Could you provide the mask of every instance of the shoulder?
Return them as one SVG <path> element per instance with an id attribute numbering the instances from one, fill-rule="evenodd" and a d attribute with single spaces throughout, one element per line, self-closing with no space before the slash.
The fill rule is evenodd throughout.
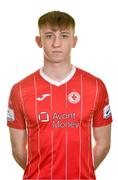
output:
<path id="1" fill-rule="evenodd" d="M 88 84 L 89 85 L 90 84 L 91 85 L 96 83 L 98 86 L 105 86 L 105 85 L 102 79 L 101 79 L 93 74 L 92 74 L 89 72 L 84 70 L 77 67 L 76 68 L 77 72 L 77 76 L 81 76 L 83 82 Z"/>
<path id="2" fill-rule="evenodd" d="M 18 82 L 19 84 L 27 86 L 31 84 L 33 84 L 31 83 L 35 81 L 34 80 L 37 76 L 39 72 L 39 70 L 36 71 L 29 75 L 24 78 Z"/>
<path id="3" fill-rule="evenodd" d="M 36 79 L 37 78 L 39 71 L 38 69 L 37 71 L 36 71 L 29 75 L 17 82 L 12 86 L 11 91 L 13 94 L 17 94 L 17 95 L 21 93 L 22 89 L 25 93 L 25 90 L 27 93 L 28 90 L 32 91 L 30 90 L 34 89 L 35 78 Z"/>

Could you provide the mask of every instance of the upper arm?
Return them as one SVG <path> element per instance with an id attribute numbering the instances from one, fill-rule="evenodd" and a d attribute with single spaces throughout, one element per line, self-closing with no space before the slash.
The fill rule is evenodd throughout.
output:
<path id="1" fill-rule="evenodd" d="M 10 137 L 12 148 L 13 153 L 16 153 L 21 154 L 26 150 L 27 138 L 27 134 L 25 129 L 19 129 L 9 128 L 10 136 Z"/>
<path id="2" fill-rule="evenodd" d="M 108 93 L 105 85 L 101 80 L 98 80 L 96 84 L 96 89 L 95 104 L 93 118 L 93 127 L 96 128 L 94 127 L 98 127 L 102 128 L 103 126 L 108 126 L 112 121 L 112 116 L 110 108 L 109 99 Z M 107 129 L 109 127 L 104 127 L 103 129 Z M 102 130 L 101 128 L 101 132 Z"/>
<path id="3" fill-rule="evenodd" d="M 22 92 L 20 84 L 17 84 L 13 86 L 10 93 L 8 104 L 7 119 L 7 125 L 11 128 L 24 130 L 26 129 L 26 125 L 25 118 L 24 108 L 23 108 L 24 106 L 22 98 Z"/>
<path id="4" fill-rule="evenodd" d="M 101 144 L 101 145 L 106 147 L 110 147 L 111 133 L 111 124 L 109 124 L 109 125 L 101 127 L 94 127 L 93 130 L 93 137 L 95 141 L 95 143 L 97 143 Z"/>

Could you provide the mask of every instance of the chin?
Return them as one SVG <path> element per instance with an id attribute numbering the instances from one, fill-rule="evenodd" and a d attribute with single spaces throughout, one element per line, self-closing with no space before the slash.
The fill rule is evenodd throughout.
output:
<path id="1" fill-rule="evenodd" d="M 59 63 L 64 61 L 61 60 L 53 60 L 50 62 L 55 63 Z"/>
<path id="2" fill-rule="evenodd" d="M 59 63 L 64 61 L 64 59 L 60 58 L 51 58 L 46 60 L 52 63 Z"/>

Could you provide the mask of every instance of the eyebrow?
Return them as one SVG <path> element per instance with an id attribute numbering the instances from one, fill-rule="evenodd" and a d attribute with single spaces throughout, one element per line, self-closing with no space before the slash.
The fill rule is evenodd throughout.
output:
<path id="1" fill-rule="evenodd" d="M 48 31 L 50 32 L 46 32 L 43 34 L 53 34 L 55 32 L 52 31 Z M 59 32 L 65 34 L 70 34 L 70 32 L 64 31 Z"/>
<path id="2" fill-rule="evenodd" d="M 70 32 L 65 31 L 61 31 L 61 33 L 70 34 Z"/>
<path id="3" fill-rule="evenodd" d="M 43 34 L 53 34 L 53 32 L 46 32 Z"/>

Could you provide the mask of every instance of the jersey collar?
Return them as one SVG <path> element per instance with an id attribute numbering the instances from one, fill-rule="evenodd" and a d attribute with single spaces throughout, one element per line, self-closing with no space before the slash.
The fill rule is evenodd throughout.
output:
<path id="1" fill-rule="evenodd" d="M 59 86 L 69 81 L 74 75 L 76 71 L 76 67 L 74 66 L 72 66 L 72 68 L 70 72 L 67 77 L 60 81 L 56 81 L 47 76 L 43 71 L 43 67 L 40 68 L 40 74 L 42 77 L 44 79 L 50 83 L 56 86 Z"/>

